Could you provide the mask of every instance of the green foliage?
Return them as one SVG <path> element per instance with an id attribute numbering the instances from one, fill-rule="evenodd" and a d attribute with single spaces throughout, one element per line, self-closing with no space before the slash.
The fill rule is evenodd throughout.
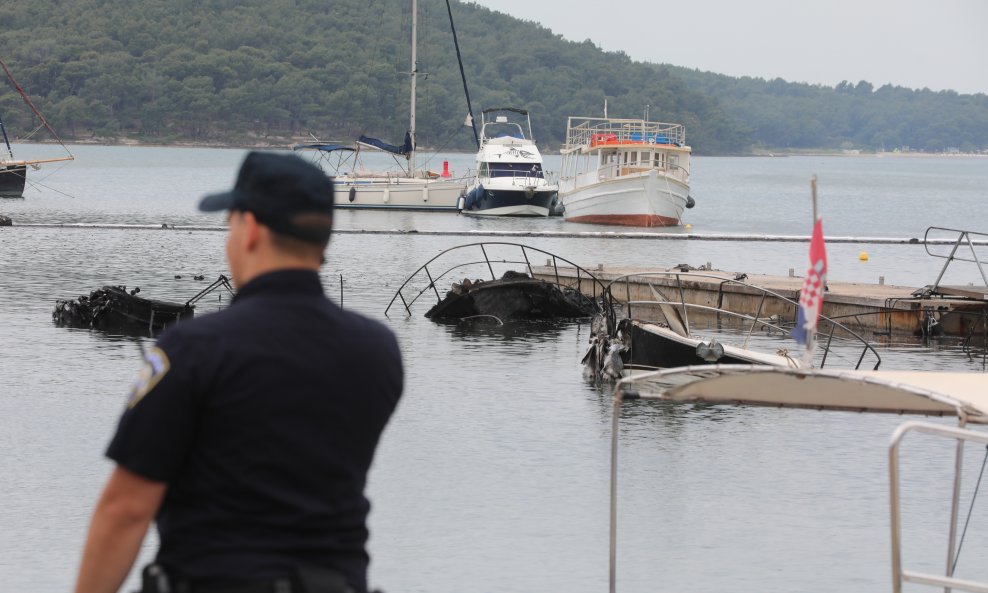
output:
<path id="1" fill-rule="evenodd" d="M 844 81 L 832 87 L 746 77 L 738 78 L 674 67 L 674 71 L 689 87 L 716 98 L 733 121 L 742 122 L 750 131 L 750 139 L 755 145 L 770 149 L 844 148 L 871 151 L 913 150 L 938 152 L 953 148 L 966 152 L 985 151 L 988 147 L 988 94 L 961 95 L 953 91 L 914 90 L 888 85 L 876 89 L 866 80 L 856 84 Z"/>
<path id="2" fill-rule="evenodd" d="M 0 3 L 0 46 L 15 76 L 56 129 L 68 139 L 128 137 L 151 142 L 286 143 L 298 137 L 345 140 L 364 133 L 399 143 L 408 125 L 411 9 L 408 0 L 37 0 Z M 475 115 L 483 108 L 512 106 L 531 110 L 535 136 L 546 149 L 562 144 L 567 116 L 602 116 L 605 98 L 612 117 L 640 117 L 647 108 L 650 119 L 685 124 L 691 145 L 700 154 L 742 154 L 754 147 L 890 149 L 905 146 L 927 150 L 988 148 L 988 97 L 845 83 L 833 88 L 704 73 L 670 66 L 634 62 L 621 52 L 603 52 L 590 41 L 569 42 L 536 23 L 520 21 L 472 3 L 452 3 Z M 420 146 L 470 150 L 474 141 L 462 122 L 467 111 L 444 0 L 419 0 L 417 132 Z M 0 106 L 8 130 L 28 132 L 38 126 L 9 86 L 0 86 Z"/>

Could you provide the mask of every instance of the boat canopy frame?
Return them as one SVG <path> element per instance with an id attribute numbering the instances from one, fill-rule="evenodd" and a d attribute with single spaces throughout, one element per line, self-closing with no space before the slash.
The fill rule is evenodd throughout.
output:
<path id="1" fill-rule="evenodd" d="M 902 593 L 904 583 L 920 584 L 944 589 L 988 593 L 988 584 L 953 577 L 958 552 L 957 537 L 964 444 L 970 442 L 988 445 L 988 433 L 966 429 L 967 423 L 988 424 L 988 391 L 983 387 L 985 375 L 978 373 L 906 372 L 890 371 L 837 371 L 753 365 L 704 365 L 666 369 L 624 378 L 615 385 L 612 402 L 610 473 L 609 592 L 616 593 L 618 437 L 622 403 L 643 400 L 720 405 L 756 405 L 821 410 L 957 416 L 959 426 L 953 427 L 913 420 L 903 423 L 893 432 L 888 449 L 892 587 L 893 593 Z M 947 558 L 944 576 L 906 570 L 902 565 L 901 489 L 899 465 L 901 441 L 910 433 L 922 433 L 956 440 Z M 868 400 L 868 405 L 848 404 L 860 396 Z"/>
<path id="2" fill-rule="evenodd" d="M 554 276 L 553 284 L 560 288 L 570 286 L 585 294 L 584 285 L 590 283 L 592 298 L 597 299 L 605 288 L 605 283 L 584 268 L 562 257 L 547 251 L 519 243 L 509 242 L 478 242 L 456 246 L 445 250 L 433 257 L 407 277 L 395 293 L 384 312 L 386 317 L 399 299 L 406 315 L 410 316 L 412 306 L 425 294 L 430 292 L 435 295 L 437 303 L 442 301 L 443 297 L 436 285 L 442 279 L 451 277 L 452 273 L 467 267 L 480 265 L 488 270 L 492 281 L 498 280 L 498 275 L 495 271 L 495 265 L 522 265 L 531 278 L 537 276 L 531 258 L 536 255 L 548 256 L 547 266 L 552 268 Z M 451 253 L 472 248 L 480 249 L 480 258 L 454 264 L 437 274 L 435 273 L 436 263 Z M 520 253 L 520 259 L 493 259 L 488 251 L 497 247 L 517 248 Z M 575 268 L 577 275 L 574 286 L 563 281 L 559 274 L 560 265 Z M 406 296 L 405 292 L 415 279 L 424 276 L 428 283 L 422 288 Z"/>

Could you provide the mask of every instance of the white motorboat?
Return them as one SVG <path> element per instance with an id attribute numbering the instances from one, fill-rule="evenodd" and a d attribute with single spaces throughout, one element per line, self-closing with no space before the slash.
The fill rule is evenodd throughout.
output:
<path id="1" fill-rule="evenodd" d="M 354 144 L 316 141 L 294 145 L 293 150 L 315 151 L 319 163 L 333 179 L 337 207 L 355 209 L 377 209 L 443 211 L 456 211 L 461 197 L 465 194 L 469 180 L 468 176 L 454 177 L 444 163 L 442 172 L 419 169 L 416 164 L 416 107 L 418 64 L 417 53 L 417 0 L 412 0 L 410 125 L 402 145 L 394 145 L 362 134 Z M 375 171 L 366 169 L 361 157 L 362 151 L 371 151 L 378 155 L 387 155 L 394 159 L 394 166 L 388 170 Z"/>
<path id="2" fill-rule="evenodd" d="M 556 204 L 558 187 L 546 177 L 541 154 L 532 138 L 530 116 L 526 110 L 513 108 L 493 108 L 483 110 L 479 150 L 477 156 L 477 172 L 472 186 L 465 196 L 462 211 L 470 214 L 500 216 L 548 216 Z"/>
<path id="3" fill-rule="evenodd" d="M 566 143 L 562 151 L 562 164 L 559 182 L 559 194 L 567 221 L 576 222 L 647 227 L 680 225 L 684 209 L 693 207 L 694 202 L 690 195 L 690 166 L 691 149 L 685 142 L 685 128 L 681 125 L 633 119 L 570 117 L 568 121 Z"/>

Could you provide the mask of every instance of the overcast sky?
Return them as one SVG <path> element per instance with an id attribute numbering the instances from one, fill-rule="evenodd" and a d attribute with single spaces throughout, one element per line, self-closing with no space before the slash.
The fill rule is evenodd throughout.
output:
<path id="1" fill-rule="evenodd" d="M 683 0 L 474 0 L 480 5 L 540 24 L 572 41 L 590 39 L 605 51 L 623 51 L 636 60 L 670 64 L 735 76 L 750 76 L 832 86 L 844 80 L 854 83 L 864 79 L 878 87 L 887 83 L 911 88 L 950 89 L 963 93 L 988 93 L 988 0 Z"/>

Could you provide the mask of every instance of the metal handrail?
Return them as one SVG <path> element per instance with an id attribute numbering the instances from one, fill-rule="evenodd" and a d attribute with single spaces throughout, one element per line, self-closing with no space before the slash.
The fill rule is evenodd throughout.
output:
<path id="1" fill-rule="evenodd" d="M 988 286 L 988 277 L 975 249 L 975 243 L 984 244 L 984 240 L 973 241 L 970 236 L 974 235 L 988 239 L 988 234 L 956 229 L 931 226 L 927 228 L 924 237 L 924 247 L 928 255 L 947 260 L 944 265 L 932 288 L 933 293 L 937 290 L 944 275 L 952 261 L 962 261 L 975 263 L 986 286 Z M 944 255 L 932 253 L 929 248 L 930 243 L 929 236 L 931 231 L 945 231 L 959 234 L 949 255 Z M 973 259 L 969 259 L 955 255 L 962 244 L 966 244 L 970 248 Z"/>
<path id="2" fill-rule="evenodd" d="M 953 589 L 982 593 L 988 593 L 988 584 L 954 578 L 952 573 L 954 568 L 956 531 L 959 501 L 963 446 L 965 442 L 973 442 L 988 445 L 988 434 L 959 427 L 951 427 L 919 421 L 909 421 L 899 426 L 892 434 L 889 451 L 890 506 L 893 593 L 901 593 L 904 582 L 940 587 L 948 592 Z M 899 449 L 902 439 L 910 432 L 918 432 L 957 440 L 957 447 L 955 455 L 955 475 L 953 489 L 950 531 L 948 546 L 948 554 L 945 575 L 940 576 L 904 570 L 902 564 L 900 493 Z M 963 415 L 960 419 L 961 427 L 965 422 Z"/>
<path id="3" fill-rule="evenodd" d="M 603 292 L 606 285 L 589 271 L 566 259 L 547 251 L 518 243 L 508 242 L 478 242 L 461 245 L 444 250 L 432 258 L 409 275 L 395 293 L 384 312 L 386 317 L 397 299 L 401 299 L 407 315 L 411 315 L 411 306 L 425 293 L 432 289 L 438 302 L 443 299 L 436 287 L 436 283 L 458 269 L 479 264 L 486 264 L 492 280 L 496 280 L 493 263 L 502 264 L 523 265 L 530 276 L 535 277 L 534 267 L 531 262 L 528 252 L 534 252 L 549 256 L 556 280 L 553 284 L 563 286 L 558 273 L 559 261 L 577 271 L 576 289 L 583 293 L 583 281 L 590 281 L 594 300 Z M 484 259 L 459 263 L 450 267 L 435 277 L 429 269 L 429 265 L 451 252 L 472 247 L 479 247 Z M 516 247 L 520 249 L 522 260 L 492 259 L 487 252 L 489 246 L 501 246 Z M 419 291 L 410 301 L 406 299 L 403 291 L 420 273 L 424 273 L 429 281 L 427 286 Z"/>

